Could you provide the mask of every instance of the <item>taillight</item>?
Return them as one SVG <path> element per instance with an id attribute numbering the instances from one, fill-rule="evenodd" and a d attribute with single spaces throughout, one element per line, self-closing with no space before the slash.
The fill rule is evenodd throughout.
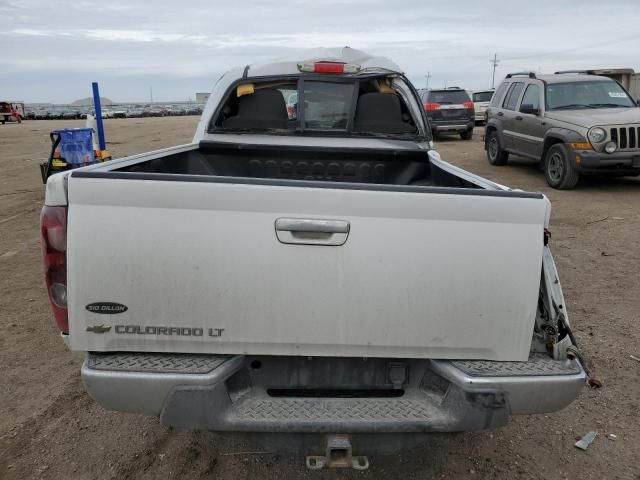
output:
<path id="1" fill-rule="evenodd" d="M 438 103 L 426 103 L 425 106 L 425 110 L 430 111 L 436 110 L 440 109 L 441 105 Z"/>
<path id="2" fill-rule="evenodd" d="M 68 333 L 67 290 L 66 282 L 67 278 L 66 271 L 66 240 L 67 218 L 67 207 L 44 206 L 41 213 L 41 242 L 45 275 L 46 286 L 57 326 L 64 333 Z"/>
<path id="3" fill-rule="evenodd" d="M 474 102 L 470 101 L 468 102 L 464 102 L 463 104 L 464 108 L 473 109 L 474 109 Z"/>

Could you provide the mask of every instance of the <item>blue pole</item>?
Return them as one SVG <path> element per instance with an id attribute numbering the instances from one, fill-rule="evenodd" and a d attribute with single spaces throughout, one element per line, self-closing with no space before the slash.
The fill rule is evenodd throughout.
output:
<path id="1" fill-rule="evenodd" d="M 104 131 L 103 123 L 101 113 L 101 107 L 98 83 L 93 81 L 92 85 L 93 93 L 94 105 L 98 135 L 99 145 L 100 150 L 102 151 L 106 150 L 106 145 Z"/>

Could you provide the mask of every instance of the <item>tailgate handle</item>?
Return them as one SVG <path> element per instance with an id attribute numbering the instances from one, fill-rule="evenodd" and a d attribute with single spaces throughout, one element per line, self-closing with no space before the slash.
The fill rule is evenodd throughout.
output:
<path id="1" fill-rule="evenodd" d="M 350 229 L 350 222 L 342 220 L 310 219 L 290 218 L 277 218 L 275 224 L 276 236 L 281 243 L 292 244 L 321 245 L 327 245 L 336 246 L 343 245 L 347 240 Z"/>
<path id="2" fill-rule="evenodd" d="M 349 222 L 340 220 L 328 220 L 306 219 L 278 218 L 275 225 L 276 230 L 280 231 L 301 232 L 334 233 L 349 233 Z"/>

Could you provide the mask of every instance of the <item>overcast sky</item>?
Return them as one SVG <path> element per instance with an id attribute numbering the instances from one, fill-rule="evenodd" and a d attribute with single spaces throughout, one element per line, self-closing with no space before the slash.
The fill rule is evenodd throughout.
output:
<path id="1" fill-rule="evenodd" d="M 491 59 L 495 51 L 501 61 L 496 73 L 496 82 L 510 71 L 527 70 L 549 72 L 560 69 L 600 67 L 640 69 L 640 13 L 637 0 L 619 1 L 588 0 L 468 1 L 386 0 L 346 1 L 335 0 L 225 1 L 155 0 L 151 1 L 115 0 L 0 0 L 0 100 L 24 100 L 28 102 L 68 102 L 90 95 L 90 81 L 100 81 L 101 94 L 115 101 L 148 101 L 152 86 L 154 100 L 185 100 L 199 91 L 209 91 L 217 78 L 230 67 L 286 56 L 292 48 L 349 46 L 392 58 L 418 87 L 425 87 L 427 71 L 431 74 L 430 86 L 456 85 L 473 90 L 491 87 Z"/>

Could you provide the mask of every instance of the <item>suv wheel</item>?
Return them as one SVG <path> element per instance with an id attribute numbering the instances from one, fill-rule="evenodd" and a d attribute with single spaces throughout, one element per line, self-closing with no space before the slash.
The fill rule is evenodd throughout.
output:
<path id="1" fill-rule="evenodd" d="M 568 155 L 566 145 L 562 144 L 555 144 L 550 147 L 546 154 L 544 161 L 544 172 L 546 180 L 549 186 L 558 189 L 570 189 L 576 186 L 579 179 L 579 174 L 572 165 Z"/>
<path id="2" fill-rule="evenodd" d="M 496 166 L 505 165 L 508 159 L 509 153 L 503 150 L 500 141 L 498 133 L 496 130 L 493 130 L 488 133 L 486 140 L 486 144 L 487 158 L 490 164 Z"/>
<path id="3" fill-rule="evenodd" d="M 473 136 L 473 129 L 470 129 L 460 133 L 460 136 L 462 140 L 471 140 Z"/>

